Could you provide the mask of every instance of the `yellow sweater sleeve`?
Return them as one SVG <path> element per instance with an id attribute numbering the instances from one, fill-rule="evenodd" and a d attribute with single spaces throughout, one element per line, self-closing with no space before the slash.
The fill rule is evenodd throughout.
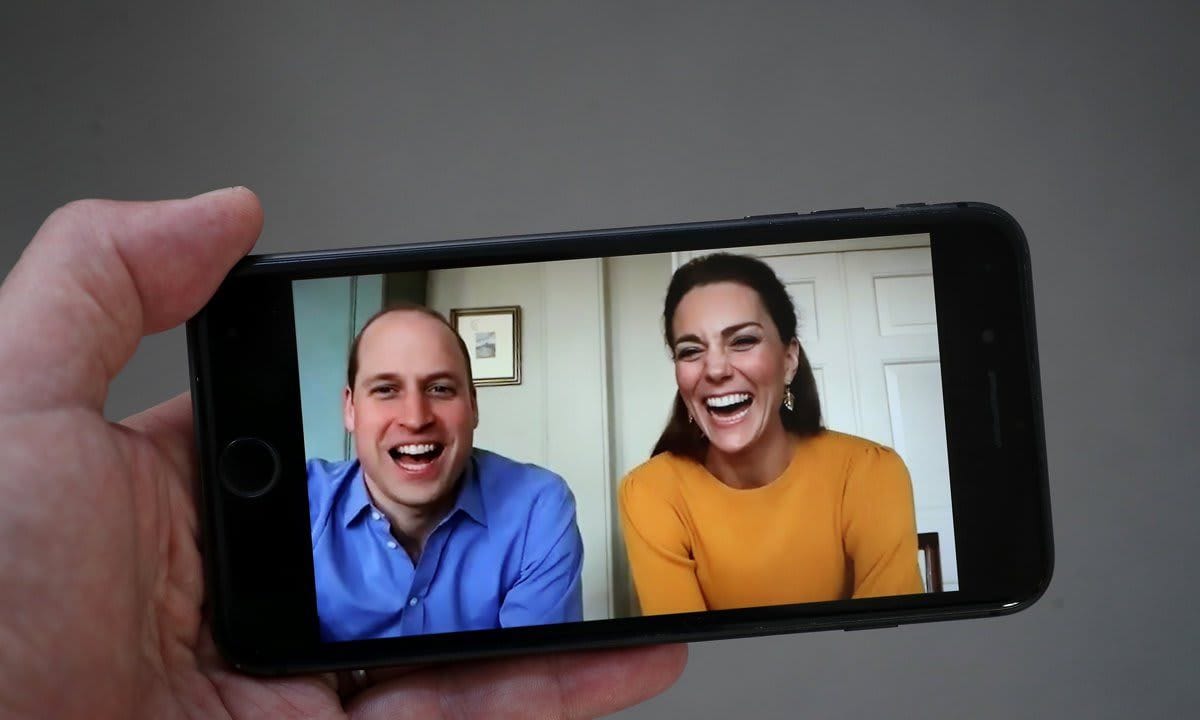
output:
<path id="1" fill-rule="evenodd" d="M 670 467 L 665 461 L 651 462 L 633 471 L 622 480 L 618 495 L 620 514 L 625 543 L 641 611 L 646 615 L 702 611 L 707 609 L 696 574 L 696 562 L 693 557 L 689 532 L 679 508 L 672 501 Z"/>
<path id="2" fill-rule="evenodd" d="M 855 455 L 850 461 L 844 492 L 842 514 L 845 549 L 853 565 L 853 598 L 922 593 L 923 589 L 917 558 L 917 545 L 914 503 L 910 477 L 904 463 L 893 450 L 881 446 L 872 446 Z"/>

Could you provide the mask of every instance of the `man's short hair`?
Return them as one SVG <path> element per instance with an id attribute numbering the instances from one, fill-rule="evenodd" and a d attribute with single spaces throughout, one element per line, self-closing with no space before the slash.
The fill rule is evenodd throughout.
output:
<path id="1" fill-rule="evenodd" d="M 405 301 L 391 304 L 370 317 L 359 331 L 353 340 L 350 348 L 347 365 L 347 387 L 353 392 L 359 364 L 358 355 L 361 338 L 365 332 L 376 320 L 385 315 L 395 312 L 417 312 L 437 320 L 450 330 L 456 341 L 463 358 L 471 394 L 474 396 L 476 391 L 473 380 L 469 351 L 463 339 L 444 316 L 435 310 L 419 303 Z"/>

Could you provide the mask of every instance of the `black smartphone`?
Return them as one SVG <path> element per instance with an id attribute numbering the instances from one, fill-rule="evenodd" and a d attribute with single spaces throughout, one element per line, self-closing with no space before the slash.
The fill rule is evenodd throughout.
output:
<path id="1" fill-rule="evenodd" d="M 829 629 L 861 629 L 1012 613 L 1034 603 L 1051 579 L 1053 553 L 1028 251 L 1022 229 L 1008 213 L 989 204 L 957 203 L 756 216 L 735 220 L 248 257 L 234 268 L 209 304 L 187 326 L 202 481 L 202 524 L 212 628 L 226 659 L 247 673 L 282 674 L 579 648 L 688 641 Z"/>

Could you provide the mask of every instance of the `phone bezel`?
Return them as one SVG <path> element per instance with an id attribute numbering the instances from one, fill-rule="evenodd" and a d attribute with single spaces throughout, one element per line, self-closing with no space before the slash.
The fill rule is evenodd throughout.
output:
<path id="1" fill-rule="evenodd" d="M 552 650 L 700 640 L 840 628 L 855 629 L 1017 612 L 1042 595 L 1052 574 L 1053 553 L 1028 250 L 1020 225 L 1003 210 L 980 202 L 778 215 L 734 220 L 248 257 L 236 266 L 208 305 L 187 324 L 202 485 L 201 508 L 211 620 L 216 640 L 226 658 L 241 670 L 263 674 L 284 674 Z M 292 280 L 326 277 L 897 235 L 930 233 L 961 590 L 946 593 L 753 608 L 325 644 L 318 639 L 306 483 L 290 481 L 304 461 L 291 292 Z M 250 499 L 225 491 L 216 476 L 219 451 L 233 438 L 264 438 L 281 456 L 284 476 L 272 491 Z"/>

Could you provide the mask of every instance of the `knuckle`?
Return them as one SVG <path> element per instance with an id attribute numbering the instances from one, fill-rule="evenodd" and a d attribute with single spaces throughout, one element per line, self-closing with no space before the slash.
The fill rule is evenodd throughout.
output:
<path id="1" fill-rule="evenodd" d="M 88 199 L 72 201 L 54 210 L 44 223 L 40 233 L 57 243 L 87 241 L 101 229 L 98 218 L 107 204 L 105 201 Z"/>

